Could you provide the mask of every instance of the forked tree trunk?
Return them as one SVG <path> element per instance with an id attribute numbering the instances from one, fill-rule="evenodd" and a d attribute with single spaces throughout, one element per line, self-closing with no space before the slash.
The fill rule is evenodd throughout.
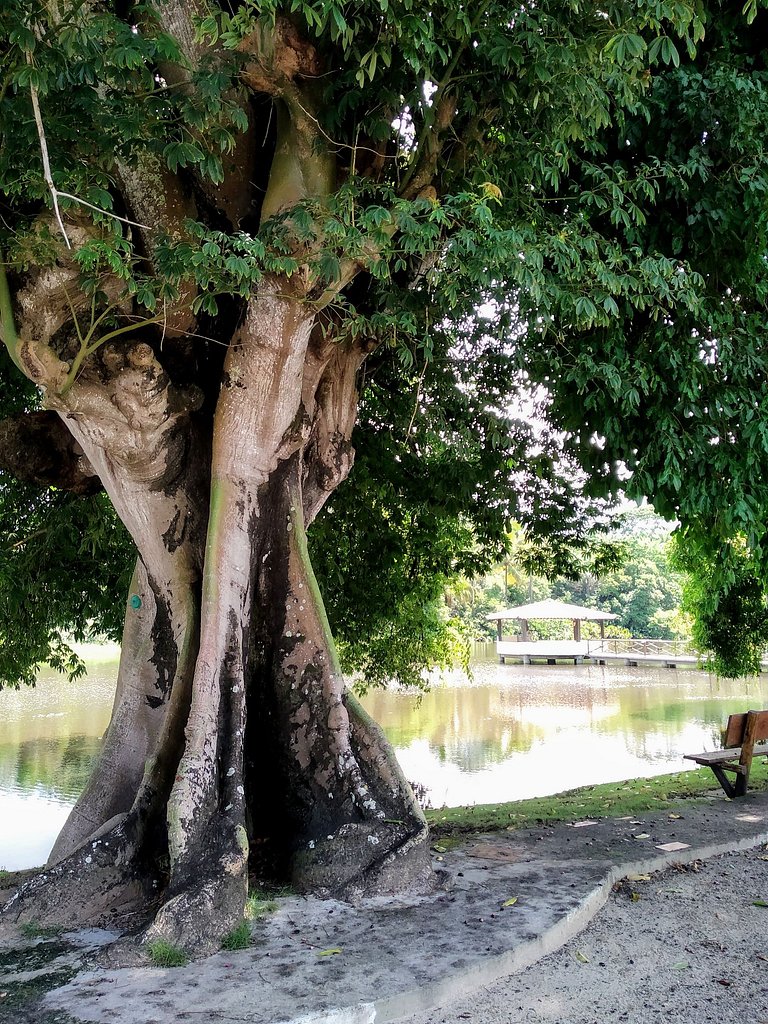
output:
<path id="1" fill-rule="evenodd" d="M 65 401 L 54 402 L 88 457 L 137 543 L 141 558 L 129 598 L 118 694 L 99 766 L 55 847 L 48 871 L 31 882 L 6 908 L 14 916 L 65 923 L 108 916 L 116 909 L 154 918 L 146 933 L 201 951 L 216 949 L 222 935 L 242 919 L 247 892 L 250 845 L 270 851 L 272 867 L 302 889 L 348 896 L 427 885 L 430 876 L 424 818 L 384 736 L 347 691 L 307 549 L 306 526 L 351 466 L 350 436 L 356 408 L 355 373 L 365 355 L 313 338 L 314 314 L 281 283 L 263 283 L 228 350 L 213 425 L 210 463 L 169 390 L 169 383 L 151 354 L 140 346 L 107 355 L 113 375 L 107 387 L 95 377 L 76 385 Z M 200 499 L 200 485 L 210 470 L 210 499 Z"/>

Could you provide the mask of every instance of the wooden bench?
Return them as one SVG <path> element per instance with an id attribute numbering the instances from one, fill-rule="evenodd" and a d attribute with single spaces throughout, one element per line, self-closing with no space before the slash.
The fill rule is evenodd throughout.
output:
<path id="1" fill-rule="evenodd" d="M 699 764 L 710 767 L 727 795 L 731 798 L 746 795 L 753 756 L 768 755 L 768 743 L 764 742 L 768 737 L 768 710 L 763 710 L 731 715 L 728 720 L 723 749 L 683 756 Z M 735 778 L 732 782 L 725 772 L 735 773 Z"/>

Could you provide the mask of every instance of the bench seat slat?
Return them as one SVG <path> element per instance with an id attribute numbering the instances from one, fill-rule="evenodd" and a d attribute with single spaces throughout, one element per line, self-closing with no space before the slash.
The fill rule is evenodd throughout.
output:
<path id="1" fill-rule="evenodd" d="M 693 755 L 684 755 L 684 759 L 688 759 L 693 760 L 703 765 L 708 765 L 725 761 L 738 761 L 741 754 L 741 747 L 733 747 L 720 750 L 708 751 Z M 754 756 L 768 755 L 768 742 L 763 742 L 754 744 L 753 752 Z"/>

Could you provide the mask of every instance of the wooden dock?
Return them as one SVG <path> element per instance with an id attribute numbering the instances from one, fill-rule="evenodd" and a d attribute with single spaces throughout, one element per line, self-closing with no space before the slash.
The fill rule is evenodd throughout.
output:
<path id="1" fill-rule="evenodd" d="M 620 663 L 626 665 L 652 664 L 673 667 L 680 665 L 698 666 L 703 660 L 685 641 L 636 638 L 598 638 L 590 640 L 497 641 L 496 648 L 500 663 L 513 662 L 528 664 L 539 662 L 554 664 L 560 661 L 597 664 Z"/>

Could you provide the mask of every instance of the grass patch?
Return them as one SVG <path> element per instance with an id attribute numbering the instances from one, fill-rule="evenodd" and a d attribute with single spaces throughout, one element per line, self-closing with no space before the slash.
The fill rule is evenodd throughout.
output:
<path id="1" fill-rule="evenodd" d="M 722 792 L 708 767 L 648 779 L 636 779 L 579 788 L 550 796 L 509 803 L 479 805 L 426 810 L 426 814 L 432 837 L 445 846 L 445 840 L 467 833 L 500 831 L 527 827 L 542 823 L 552 823 L 589 818 L 624 816 L 668 808 L 672 801 L 702 797 L 713 791 Z M 755 762 L 752 767 L 749 789 L 768 789 L 768 762 Z"/>
<path id="2" fill-rule="evenodd" d="M 166 968 L 180 967 L 186 965 L 189 961 L 189 956 L 184 950 L 163 939 L 159 939 L 152 942 L 147 945 L 147 951 L 151 961 L 156 966 Z"/>
<path id="3" fill-rule="evenodd" d="M 35 922 L 27 922 L 20 925 L 20 932 L 26 938 L 34 939 L 35 938 L 44 938 L 49 939 L 59 936 L 64 930 L 62 926 L 44 926 L 40 925 Z"/>
<path id="4" fill-rule="evenodd" d="M 245 916 L 247 920 L 257 920 L 277 910 L 279 905 L 273 898 L 261 892 L 257 891 L 249 894 L 245 908 Z"/>
<path id="5" fill-rule="evenodd" d="M 276 902 L 278 898 L 293 895 L 293 890 L 288 886 L 269 888 L 251 888 L 246 902 L 245 913 L 246 920 L 256 920 L 276 911 L 280 905 Z"/>
<path id="6" fill-rule="evenodd" d="M 232 951 L 246 949 L 251 945 L 252 937 L 249 923 L 247 920 L 243 920 L 228 933 L 222 940 L 221 947 L 223 950 Z"/>

